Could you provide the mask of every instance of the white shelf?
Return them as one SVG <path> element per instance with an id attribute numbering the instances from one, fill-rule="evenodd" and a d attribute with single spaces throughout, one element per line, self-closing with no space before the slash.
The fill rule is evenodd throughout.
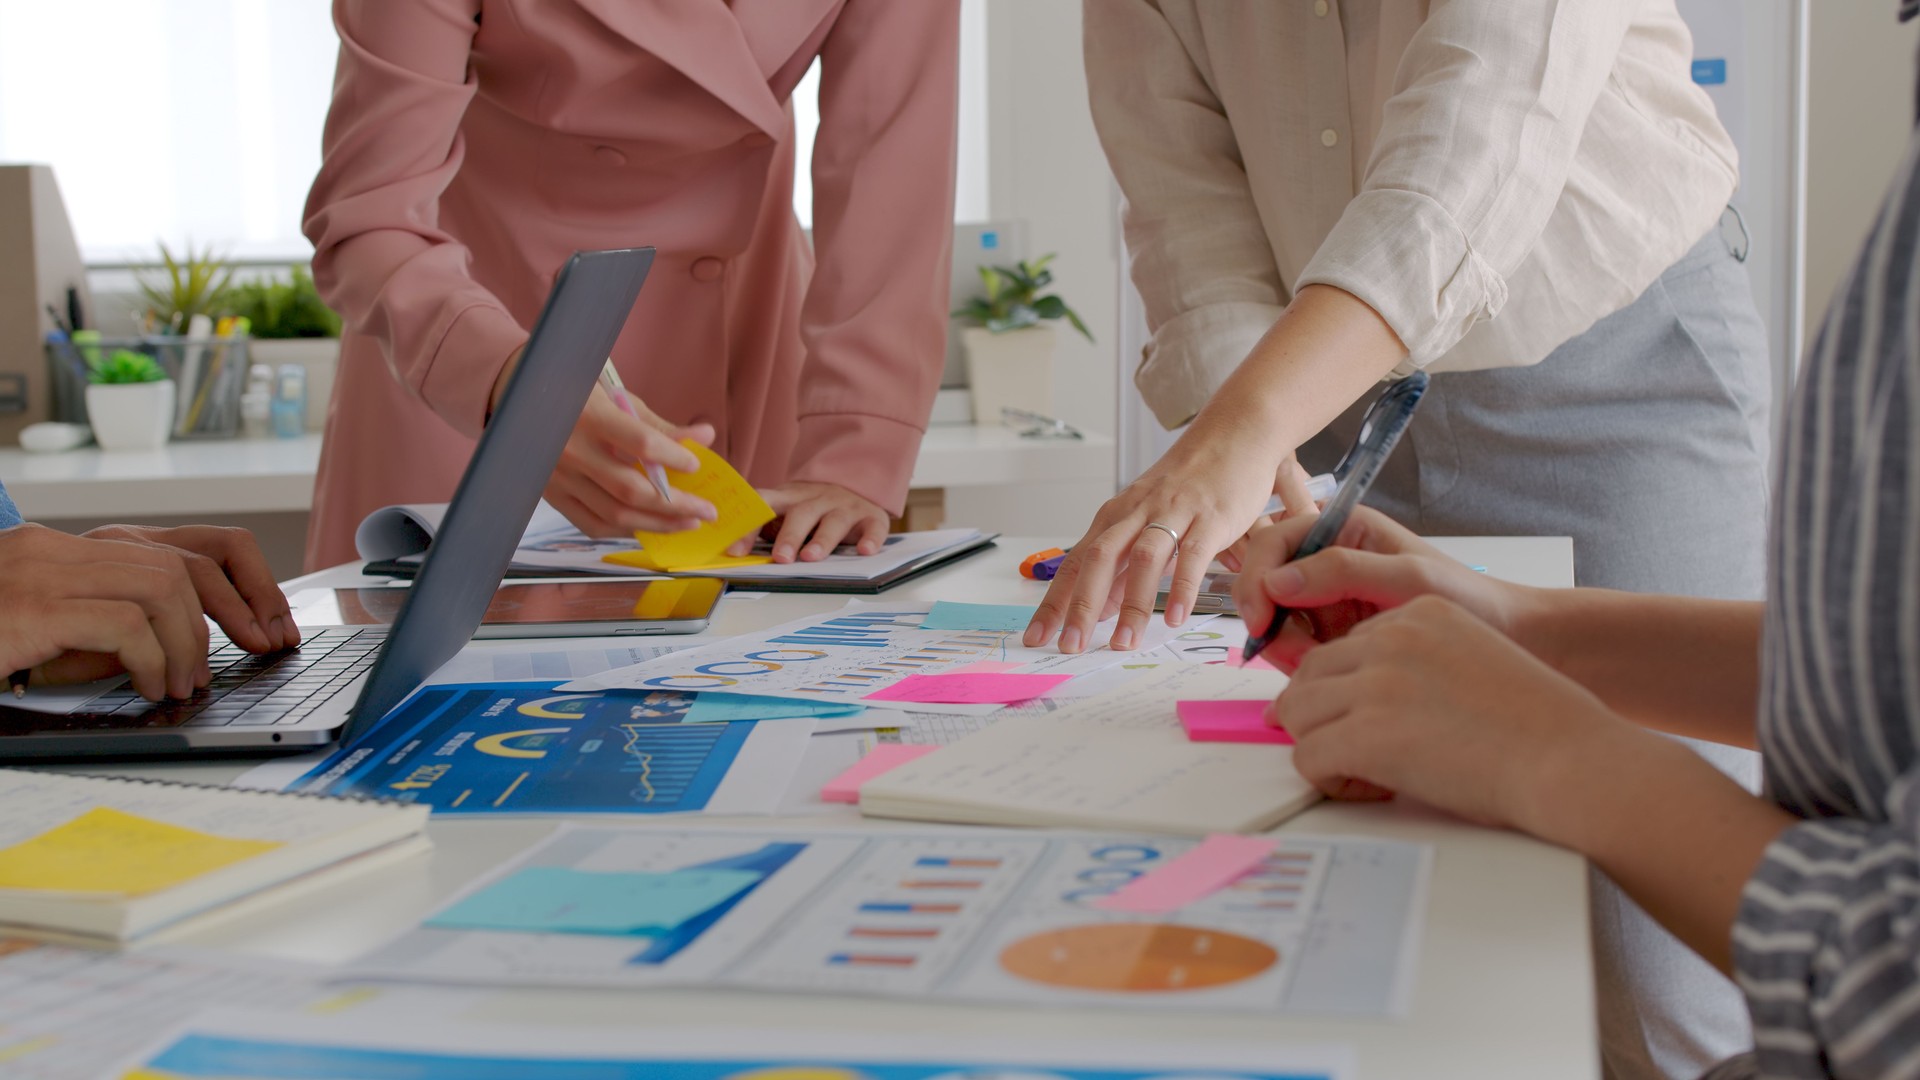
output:
<path id="1" fill-rule="evenodd" d="M 310 434 L 291 439 L 259 439 L 178 441 L 156 451 L 109 452 L 93 447 L 53 454 L 35 454 L 16 449 L 0 450 L 0 480 L 29 518 L 42 519 L 291 512 L 307 513 L 311 506 L 321 435 Z"/>
<path id="2" fill-rule="evenodd" d="M 56 454 L 32 454 L 16 449 L 0 450 L 0 479 L 26 514 L 35 519 L 220 515 L 224 514 L 307 512 L 311 505 L 322 436 L 309 434 L 297 438 L 181 441 L 156 451 L 110 453 L 93 447 Z M 1081 440 L 1029 439 L 1008 428 L 942 424 L 930 428 L 918 455 L 912 483 L 917 488 L 945 488 L 1067 481 L 1111 482 L 1114 450 L 1111 439 L 1091 433 Z"/>

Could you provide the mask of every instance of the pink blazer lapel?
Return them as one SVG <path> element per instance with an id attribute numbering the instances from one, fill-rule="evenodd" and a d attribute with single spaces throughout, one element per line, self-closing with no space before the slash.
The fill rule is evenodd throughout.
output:
<path id="1" fill-rule="evenodd" d="M 736 0 L 733 11 L 721 0 L 574 0 L 605 26 L 664 60 L 763 131 L 777 136 L 784 128 L 784 86 L 778 98 L 768 79 L 782 73 L 802 45 L 818 41 L 820 26 L 845 0 Z"/>
<path id="2" fill-rule="evenodd" d="M 844 6 L 846 0 L 732 0 L 732 10 L 758 67 L 778 98 L 784 100 L 812 62 L 835 17 Z"/>

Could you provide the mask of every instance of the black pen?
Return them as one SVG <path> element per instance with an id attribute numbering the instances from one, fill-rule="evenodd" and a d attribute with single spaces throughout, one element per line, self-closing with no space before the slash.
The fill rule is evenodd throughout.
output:
<path id="1" fill-rule="evenodd" d="M 30 677 L 30 670 L 24 669 L 12 673 L 8 679 L 15 699 L 24 698 Z"/>
<path id="2" fill-rule="evenodd" d="M 1421 371 L 1392 383 L 1370 407 L 1363 418 L 1356 441 L 1333 472 L 1340 482 L 1333 496 L 1288 562 L 1305 558 L 1335 543 L 1352 513 L 1371 486 L 1409 424 L 1413 414 L 1428 385 L 1429 376 Z M 1243 651 L 1243 663 L 1249 662 L 1274 642 L 1293 609 L 1277 607 L 1266 629 L 1250 634 Z"/>

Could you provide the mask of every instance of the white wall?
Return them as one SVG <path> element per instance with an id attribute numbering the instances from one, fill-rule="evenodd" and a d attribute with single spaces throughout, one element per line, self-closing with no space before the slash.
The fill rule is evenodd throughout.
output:
<path id="1" fill-rule="evenodd" d="M 991 219 L 1021 218 L 1027 222 L 1030 254 L 1059 253 L 1054 266 L 1058 291 L 1081 314 L 1098 341 L 1092 344 L 1063 328 L 1056 366 L 1055 415 L 1085 430 L 1112 435 L 1116 412 L 1115 381 L 1120 270 L 1113 185 L 1089 112 L 1080 41 L 1080 5 L 1062 0 L 987 0 L 989 206 Z M 1114 488 L 1110 479 L 1104 483 L 1034 484 L 1018 491 L 948 490 L 947 520 L 1000 531 L 1078 537 Z"/>
<path id="2" fill-rule="evenodd" d="M 1913 125 L 1916 44 L 1920 42 L 1920 20 L 1901 26 L 1894 19 L 1894 4 L 1867 0 L 1819 0 L 1811 5 L 1807 221 L 1807 336 L 1810 341 L 1832 294 L 1852 262 L 1906 148 Z"/>

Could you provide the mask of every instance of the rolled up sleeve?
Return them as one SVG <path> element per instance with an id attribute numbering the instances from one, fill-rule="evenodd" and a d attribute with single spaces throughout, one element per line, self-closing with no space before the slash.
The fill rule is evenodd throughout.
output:
<path id="1" fill-rule="evenodd" d="M 1083 5 L 1083 45 L 1094 121 L 1111 168 L 1123 192 L 1123 222 L 1131 278 L 1142 299 L 1151 334 L 1134 380 L 1161 424 L 1170 429 L 1189 422 L 1281 314 L 1286 296 L 1260 217 L 1238 142 L 1224 108 L 1172 23 L 1152 0 L 1091 0 Z"/>
<path id="2" fill-rule="evenodd" d="M 958 4 L 950 0 L 850 0 L 821 48 L 820 122 L 813 157 L 816 270 L 800 316 L 805 355 L 792 479 L 839 484 L 897 514 L 901 511 L 944 365 L 951 256 L 958 97 Z"/>
<path id="3" fill-rule="evenodd" d="M 342 314 L 349 328 L 379 341 L 393 375 L 463 434 L 477 435 L 484 425 L 491 388 L 507 359 L 528 335 L 498 299 L 471 278 L 469 250 L 439 225 L 438 203 L 464 159 L 459 126 L 476 88 L 468 66 L 479 0 L 335 0 L 334 15 L 341 42 L 333 96 L 324 134 L 322 166 L 309 195 L 303 231 L 315 245 L 314 276 L 325 300 Z"/>
<path id="4" fill-rule="evenodd" d="M 1546 227 L 1567 182 L 1589 117 L 1613 70 L 1637 6 L 1617 0 L 1437 0 L 1403 56 L 1360 191 L 1309 262 L 1298 283 L 1331 285 L 1359 297 L 1384 318 L 1410 350 L 1403 371 L 1426 366 L 1457 344 L 1477 322 L 1497 316 L 1508 295 L 1507 277 L 1517 270 Z"/>
<path id="5" fill-rule="evenodd" d="M 1746 887 L 1734 932 L 1735 975 L 1748 999 L 1755 1026 L 1755 1055 L 1761 1075 L 1867 1078 L 1915 1075 L 1920 1065 L 1920 770 L 1910 770 L 1892 787 L 1888 823 L 1841 819 L 1811 821 L 1786 830 L 1770 847 Z"/>

